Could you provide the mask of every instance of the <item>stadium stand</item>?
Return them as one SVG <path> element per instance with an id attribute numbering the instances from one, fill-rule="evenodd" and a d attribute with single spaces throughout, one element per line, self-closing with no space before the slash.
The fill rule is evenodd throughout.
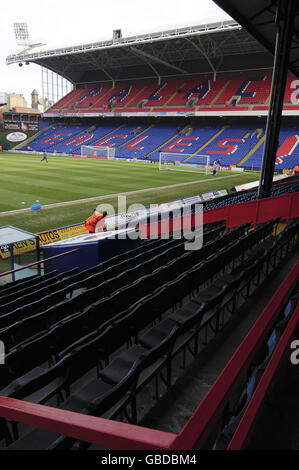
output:
<path id="1" fill-rule="evenodd" d="M 64 265 L 65 273 L 52 270 L 46 274 L 0 286 L 0 340 L 5 346 L 5 364 L 1 365 L 0 386 L 0 448 L 10 450 L 39 450 L 90 449 L 91 445 L 116 449 L 184 450 L 255 448 L 265 425 L 259 419 L 287 356 L 290 341 L 298 331 L 298 254 L 299 232 L 298 177 L 273 184 L 271 198 L 257 199 L 257 190 L 243 191 L 203 202 L 203 247 L 199 250 L 186 252 L 182 238 L 163 239 L 158 222 L 158 240 L 145 240 L 139 246 L 88 269 Z M 143 58 L 138 53 L 138 43 L 124 48 L 116 43 L 105 50 L 103 44 L 59 54 L 51 50 L 48 58 L 41 54 L 40 63 L 60 72 L 64 67 L 76 88 L 45 112 L 46 124 L 54 124 L 21 150 L 80 156 L 82 145 L 109 146 L 116 149 L 115 157 L 158 162 L 159 152 L 176 153 L 172 160 L 192 164 L 201 163 L 199 155 L 208 155 L 226 168 L 233 166 L 260 171 L 264 149 L 265 121 L 270 96 L 272 58 L 257 41 L 237 25 L 230 25 L 228 32 L 216 25 L 197 36 L 185 30 L 182 35 L 148 42 L 142 37 Z M 232 354 L 215 380 L 205 384 L 203 397 L 195 397 L 196 411 L 184 410 L 183 426 L 177 433 L 162 431 L 159 412 L 165 405 L 163 398 L 173 391 L 180 380 L 184 382 L 188 359 L 192 363 L 217 350 L 217 341 L 229 339 L 241 316 L 251 316 L 250 308 L 264 292 L 269 290 L 268 303 L 244 335 L 233 341 Z M 275 168 L 277 172 L 291 170 L 299 163 L 297 125 L 293 117 L 299 110 L 297 88 L 293 88 L 295 77 L 289 72 L 284 100 L 287 119 L 282 121 Z M 201 37 L 217 52 L 209 52 L 217 70 L 213 76 L 201 46 Z M 106 81 L 109 76 L 102 66 L 108 52 L 114 65 L 110 72 L 117 80 Z M 158 425 L 144 428 L 140 424 L 149 411 Z M 287 272 L 280 285 L 269 289 L 278 272 Z M 159 43 L 165 46 L 160 57 Z M 170 226 L 174 231 L 175 221 L 170 220 Z"/>
<path id="2" fill-rule="evenodd" d="M 118 155 L 122 158 L 144 158 L 154 160 L 155 155 L 157 161 L 159 158 L 157 150 L 161 147 L 167 142 L 171 141 L 177 134 L 177 130 L 175 126 L 171 125 L 162 124 L 158 126 L 153 126 L 145 132 L 139 137 L 132 140 L 129 144 L 122 147 Z"/>
<path id="3" fill-rule="evenodd" d="M 255 145 L 262 136 L 256 137 L 253 132 L 258 128 L 255 126 L 250 127 L 238 126 L 234 126 L 226 129 L 220 134 L 220 136 L 204 148 L 201 154 L 210 155 L 211 160 L 220 160 L 221 165 L 225 166 L 236 165 L 240 162 Z M 196 157 L 194 157 L 188 161 L 191 162 L 196 163 Z"/>
<path id="4" fill-rule="evenodd" d="M 30 144 L 30 149 L 40 152 L 46 151 L 49 152 L 52 150 L 54 150 L 57 144 L 63 142 L 67 142 L 70 138 L 74 138 L 78 134 L 87 129 L 89 127 L 86 125 L 59 125 L 59 124 L 45 131 L 41 134 L 34 140 Z M 27 150 L 26 146 L 20 150 Z"/>
<path id="5" fill-rule="evenodd" d="M 35 368 L 20 380 L 15 380 L 1 390 L 1 394 L 36 402 L 43 403 L 54 395 L 58 394 L 59 400 L 63 400 L 63 389 L 67 395 L 60 406 L 65 409 L 111 418 L 132 402 L 132 414 L 129 420 L 134 423 L 137 419 L 136 395 L 148 381 L 158 373 L 163 366 L 167 366 L 167 386 L 171 386 L 171 361 L 174 356 L 195 338 L 204 321 L 205 316 L 211 322 L 209 311 L 216 309 L 218 317 L 216 324 L 216 332 L 220 328 L 218 308 L 226 303 L 232 305 L 231 314 L 236 307 L 236 296 L 245 291 L 248 297 L 254 288 L 254 279 L 258 276 L 258 285 L 261 281 L 261 266 L 267 265 L 266 272 L 268 277 L 271 263 L 278 263 L 280 257 L 284 257 L 298 236 L 299 222 L 292 224 L 277 237 L 272 234 L 278 221 L 270 221 L 239 239 L 241 232 L 245 233 L 249 229 L 249 225 L 238 228 L 226 234 L 222 243 L 220 238 L 215 240 L 218 247 L 223 246 L 216 254 L 213 249 L 211 258 L 207 257 L 208 253 L 202 252 L 201 257 L 203 261 L 193 260 L 188 269 L 184 260 L 184 274 L 167 282 L 166 277 L 163 287 L 153 291 L 151 295 L 116 316 L 110 324 L 78 340 L 75 347 L 71 345 L 58 356 L 58 361 L 47 370 Z M 10 370 L 23 366 L 22 372 L 31 364 L 47 361 L 53 364 L 49 344 L 56 344 L 56 340 L 49 341 L 49 332 L 43 333 L 28 341 L 11 349 L 7 356 L 7 364 Z M 13 449 L 48 448 L 70 448 L 75 440 L 45 431 L 37 430 L 26 434 L 7 448 Z M 98 369 L 98 378 L 91 381 L 78 391 L 70 393 L 70 386 L 87 368 L 94 367 L 100 359 L 105 359 L 106 366 L 102 369 Z M 171 313 L 161 322 L 139 338 L 139 332 L 163 311 L 167 311 L 196 289 L 196 297 Z M 137 344 L 124 351 L 109 364 L 108 357 L 114 350 L 134 336 Z M 229 266 L 235 260 L 231 274 L 223 275 L 225 266 Z M 211 278 L 211 286 L 198 290 L 199 285 L 206 283 Z M 168 262 L 164 267 L 163 274 L 172 271 Z M 13 425 L 14 438 L 18 437 L 17 426 Z M 75 328 L 76 320 L 71 329 L 68 323 L 68 336 Z M 237 262 L 241 254 L 242 264 Z M 209 243 L 203 250 L 207 247 L 211 253 Z"/>
<path id="6" fill-rule="evenodd" d="M 298 89 L 298 85 L 296 77 L 291 73 L 289 73 L 287 78 L 286 89 L 284 100 L 285 105 L 286 104 L 296 104 L 296 99 L 298 104 L 298 95 L 297 91 Z M 296 85 L 294 87 L 293 83 L 294 84 Z"/>
<path id="7" fill-rule="evenodd" d="M 192 416 L 192 423 L 187 423 L 177 440 L 177 445 L 182 446 L 184 441 L 187 437 L 191 438 L 194 449 L 236 449 L 246 448 L 245 441 L 252 426 L 254 418 L 250 411 L 256 414 L 262 401 L 253 399 L 253 394 L 262 388 L 264 395 L 269 385 L 269 379 L 266 388 L 264 384 L 267 379 L 267 372 L 272 369 L 272 374 L 277 364 L 273 367 L 273 360 L 278 351 L 279 339 L 283 340 L 284 333 L 289 329 L 294 331 L 294 322 L 298 324 L 298 318 L 295 314 L 296 305 L 298 301 L 298 271 L 299 267 L 297 263 L 282 283 L 238 348 L 231 359 Z M 190 435 L 190 431 L 196 427 L 197 435 L 194 439 Z M 288 235 L 286 234 L 284 245 L 288 244 Z M 242 425 L 238 426 L 242 421 Z"/>
<path id="8" fill-rule="evenodd" d="M 6 342 L 10 337 L 11 347 L 6 356 L 5 372 L 1 376 L 1 395 L 42 403 L 57 395 L 60 408 L 112 418 L 131 402 L 133 410 L 128 422 L 137 422 L 136 393 L 165 366 L 167 370 L 167 386 L 171 386 L 171 360 L 193 340 L 195 356 L 197 352 L 196 334 L 204 325 L 216 317 L 216 333 L 221 326 L 219 309 L 228 304 L 232 315 L 238 303 L 237 297 L 241 292 L 247 298 L 262 281 L 261 268 L 265 268 L 266 279 L 273 268 L 297 243 L 299 226 L 297 221 L 287 227 L 280 235 L 276 235 L 278 220 L 273 220 L 259 226 L 253 231 L 248 223 L 223 234 L 224 224 L 206 231 L 208 241 L 199 252 L 184 252 L 181 240 L 155 240 L 145 252 L 140 246 L 125 262 L 110 265 L 107 272 L 100 264 L 91 276 L 69 273 L 65 275 L 66 288 L 61 288 L 64 282 L 53 275 L 52 280 L 56 285 L 54 307 L 40 313 L 38 317 L 26 318 L 26 294 L 23 298 L 22 326 L 14 324 L 16 303 L 11 304 L 11 312 L 7 314 L 7 303 L 2 303 L 1 320 L 7 321 L 11 314 L 11 327 L 2 329 Z M 12 422 L 12 429 L 15 442 L 8 447 L 13 449 L 22 448 L 68 448 L 74 444 L 74 440 L 40 430 L 33 431 L 18 439 L 18 426 Z M 78 391 L 71 392 L 71 386 L 80 376 L 96 365 L 98 377 Z M 127 343 L 131 348 L 124 350 L 110 364 L 109 356 Z M 99 300 L 103 280 L 108 297 Z M 160 323 L 142 334 L 152 321 L 160 318 Z M 39 303 L 39 309 L 46 307 L 43 297 Z M 5 435 L 7 443 L 12 442 L 10 433 Z M 49 364 L 49 369 L 40 368 L 45 361 Z M 143 277 L 134 282 L 142 268 Z M 61 303 L 57 302 L 62 291 L 64 296 Z M 132 304 L 132 293 L 139 300 Z M 186 300 L 192 292 L 197 294 L 190 300 Z M 73 297 L 67 300 L 70 291 Z M 32 312 L 32 302 L 28 309 Z M 76 304 L 76 314 L 72 310 Z M 178 278 L 177 271 L 182 273 Z M 39 292 L 42 297 L 42 286 Z M 132 346 L 133 338 L 136 345 Z"/>
<path id="9" fill-rule="evenodd" d="M 103 86 L 91 87 L 90 87 L 85 90 L 85 94 L 78 99 L 76 101 L 73 105 L 74 108 L 90 108 L 94 106 L 97 102 L 101 100 L 103 96 L 104 96 L 110 91 L 111 87 L 110 85 L 101 85 Z"/>
<path id="10" fill-rule="evenodd" d="M 211 104 L 217 95 L 222 90 L 224 86 L 227 82 L 227 78 L 220 76 L 215 82 L 209 77 L 202 77 L 198 80 L 188 80 L 184 85 L 170 101 L 168 101 L 167 106 L 171 107 L 175 106 L 177 107 L 181 106 L 185 106 L 192 103 L 193 98 L 193 106 L 202 106 Z"/>
<path id="11" fill-rule="evenodd" d="M 236 194 L 230 194 L 226 196 L 220 197 L 212 201 L 208 201 L 204 203 L 204 210 L 211 210 L 222 207 L 234 204 L 242 203 L 252 201 L 257 199 L 257 189 L 252 191 L 242 191 Z M 278 196 L 289 193 L 296 192 L 299 190 L 299 184 L 296 176 L 295 178 L 290 180 L 287 184 L 277 184 L 273 185 L 272 192 L 272 196 Z"/>
<path id="12" fill-rule="evenodd" d="M 207 111 L 230 109 L 241 109 L 245 110 L 252 106 L 256 109 L 267 109 L 270 94 L 271 82 L 271 70 L 263 72 L 246 72 L 223 74 L 219 75 L 215 81 L 211 75 L 200 76 L 196 79 L 188 77 L 184 79 L 169 79 L 160 83 L 154 82 L 136 81 L 122 82 L 113 87 L 107 84 L 81 85 L 78 89 L 74 90 L 48 110 L 46 115 L 56 111 L 63 113 L 78 111 L 87 112 L 89 108 L 94 112 L 103 112 L 103 110 L 111 110 L 137 112 L 143 109 L 157 111 L 188 111 L 201 108 Z M 285 99 L 285 103 L 291 109 L 296 109 L 298 103 L 290 98 L 295 90 L 291 88 L 294 77 L 290 72 L 288 78 Z"/>
<path id="13" fill-rule="evenodd" d="M 299 159 L 299 153 L 298 145 L 299 141 L 298 132 L 296 128 L 287 129 L 283 125 L 280 134 L 279 143 L 279 147 L 277 153 L 276 163 L 275 168 L 277 170 L 281 170 L 285 168 L 294 168 L 297 163 Z M 249 169 L 260 169 L 262 161 L 263 151 L 264 145 L 261 145 L 250 157 L 242 166 Z"/>
<path id="14" fill-rule="evenodd" d="M 268 349 L 268 353 L 263 362 L 259 365 L 258 370 L 263 370 L 266 364 L 267 367 L 261 380 L 257 384 L 255 394 L 248 406 L 240 421 L 240 426 L 237 433 L 235 433 L 228 446 L 229 449 L 253 448 L 257 448 L 252 440 L 254 433 L 254 429 L 257 425 L 256 421 L 259 414 L 265 405 L 265 401 L 269 395 L 269 390 L 277 380 L 275 376 L 282 365 L 283 360 L 289 353 L 289 345 L 293 339 L 297 339 L 296 330 L 298 326 L 298 284 L 295 291 L 290 298 L 281 316 L 281 320 L 277 322 L 267 343 Z M 279 378 L 280 384 L 296 385 L 296 380 L 293 380 L 288 377 Z M 279 396 L 285 404 L 287 399 L 286 389 L 281 395 L 281 386 Z M 267 433 L 268 437 L 268 442 L 270 442 L 273 435 L 268 423 Z M 264 445 L 270 447 L 267 443 L 259 443 L 258 448 Z M 277 440 L 273 439 L 271 447 L 275 446 Z M 287 434 L 292 438 L 292 430 Z M 291 415 L 289 423 L 293 424 Z M 275 430 L 277 433 L 277 426 Z"/>
<path id="15" fill-rule="evenodd" d="M 57 125 L 45 131 L 30 143 L 30 150 L 72 154 L 81 154 L 81 145 L 108 146 L 116 148 L 116 158 L 126 158 L 145 159 L 153 161 L 159 161 L 159 152 L 178 153 L 189 155 L 186 160 L 176 155 L 178 161 L 196 165 L 199 161 L 197 154 L 210 156 L 210 161 L 220 160 L 222 166 L 239 166 L 246 169 L 260 169 L 264 147 L 265 129 L 260 127 L 260 123 L 244 125 L 230 124 L 189 124 L 182 126 L 175 124 L 160 123 L 156 124 L 139 121 L 129 124 L 124 121 L 116 123 L 112 119 L 105 124 L 92 126 L 82 125 Z M 284 125 L 281 130 L 275 170 L 280 172 L 284 169 L 293 169 L 298 162 L 298 144 L 297 127 Z M 28 150 L 26 146 L 19 150 Z"/>
<path id="16" fill-rule="evenodd" d="M 62 109 L 67 106 L 72 106 L 78 100 L 82 97 L 83 97 L 86 92 L 85 91 L 82 87 L 78 87 L 77 89 L 71 92 L 65 96 L 53 106 L 53 110 L 58 110 Z"/>
<path id="17" fill-rule="evenodd" d="M 224 92 L 220 95 L 215 104 L 225 104 L 228 106 L 234 106 L 246 104 L 265 104 L 266 100 L 269 98 L 271 85 L 271 74 L 267 73 L 263 74 L 242 73 L 238 76 L 233 76 L 229 84 L 226 88 Z"/>

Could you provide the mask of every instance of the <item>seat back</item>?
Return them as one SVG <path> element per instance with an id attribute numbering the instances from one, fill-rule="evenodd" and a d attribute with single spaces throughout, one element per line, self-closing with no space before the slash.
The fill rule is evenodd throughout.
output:
<path id="1" fill-rule="evenodd" d="M 7 385 L 9 380 L 11 381 L 23 375 L 38 366 L 51 359 L 50 348 L 50 342 L 51 332 L 47 331 L 35 338 L 13 348 L 6 355 L 5 360 L 5 364 L 1 366 L 1 377 L 0 375 L 1 388 Z"/>
<path id="2" fill-rule="evenodd" d="M 100 416 L 109 409 L 116 404 L 118 400 L 123 399 L 124 395 L 128 393 L 128 402 L 131 396 L 134 392 L 138 378 L 140 374 L 143 369 L 143 361 L 137 358 L 128 372 L 120 382 L 116 384 L 113 388 L 101 396 L 96 399 L 92 400 L 89 404 L 86 410 L 87 414 L 91 414 L 95 416 Z"/>
<path id="3" fill-rule="evenodd" d="M 75 361 L 75 354 L 67 354 L 58 362 L 56 364 L 34 376 L 34 378 L 29 378 L 17 383 L 15 389 L 11 391 L 9 396 L 17 399 L 21 399 L 36 392 L 44 387 L 54 380 L 59 377 L 64 377 L 66 383 L 69 374 L 69 370 L 72 365 Z M 60 387 L 64 384 L 60 383 Z"/>
<path id="4" fill-rule="evenodd" d="M 140 355 L 140 359 L 142 362 L 142 368 L 143 370 L 149 367 L 163 357 L 165 357 L 165 361 L 170 355 L 173 347 L 176 340 L 180 333 L 180 327 L 175 325 L 168 335 L 158 344 L 149 350 Z"/>

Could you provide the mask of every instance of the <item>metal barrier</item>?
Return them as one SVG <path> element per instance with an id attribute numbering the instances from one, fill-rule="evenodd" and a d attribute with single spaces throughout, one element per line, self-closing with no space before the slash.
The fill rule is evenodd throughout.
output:
<path id="1" fill-rule="evenodd" d="M 180 450 L 187 450 L 200 447 L 204 442 L 210 430 L 214 425 L 228 400 L 242 370 L 248 364 L 265 339 L 270 328 L 287 298 L 299 274 L 299 261 L 291 271 L 281 285 L 212 387 L 208 393 L 179 434 L 175 434 L 95 417 L 0 396 L 0 416 L 9 419 L 43 429 L 55 432 L 59 429 L 59 433 L 98 445 L 120 450 L 157 450 L 161 449 Z M 217 217 L 212 220 L 205 220 L 206 223 L 225 218 L 228 222 L 232 216 L 231 226 L 235 225 L 237 214 L 241 217 L 240 224 L 250 220 L 250 216 L 255 213 L 254 222 L 263 222 L 280 215 L 281 203 L 275 210 L 276 204 L 273 200 L 282 201 L 284 208 L 282 216 L 287 219 L 299 216 L 299 192 L 294 194 L 240 204 L 235 212 L 231 206 L 215 210 Z M 253 205 L 253 212 L 246 213 L 243 205 Z M 79 248 L 56 256 L 57 257 L 66 255 Z M 227 211 L 224 218 L 224 211 Z"/>
<path id="2" fill-rule="evenodd" d="M 22 270 L 27 269 L 36 265 L 38 266 L 49 261 L 53 260 L 53 259 L 62 257 L 80 250 L 80 248 L 76 248 L 67 252 L 56 255 L 42 260 L 37 261 L 21 267 L 1 273 L 0 272 L 0 277 L 14 273 Z"/>
<path id="3" fill-rule="evenodd" d="M 258 385 L 244 414 L 226 450 L 240 450 L 246 448 L 246 444 L 248 441 L 253 430 L 256 419 L 265 399 L 270 386 L 282 363 L 290 353 L 289 345 L 294 338 L 298 338 L 299 326 L 299 301 L 295 310 L 292 315 L 280 340 Z M 289 357 L 287 357 L 289 367 L 291 367 Z"/>
<path id="4" fill-rule="evenodd" d="M 299 275 L 299 262 L 297 262 L 268 304 L 224 369 L 197 409 L 187 423 L 178 436 L 174 445 L 173 449 L 189 449 L 193 447 L 200 448 L 204 443 L 225 407 L 238 382 L 240 375 L 253 358 L 265 339 L 280 311 L 287 299 Z"/>
<path id="5" fill-rule="evenodd" d="M 299 261 L 291 271 L 262 313 L 208 393 L 179 434 L 175 434 L 120 422 L 113 421 L 64 410 L 5 397 L 0 397 L 0 416 L 5 418 L 14 420 L 28 425 L 55 432 L 58 428 L 60 433 L 81 440 L 113 449 L 156 450 L 162 449 L 169 450 L 188 450 L 201 446 L 223 410 L 238 380 L 239 375 L 250 362 L 265 339 L 299 275 Z M 236 435 L 236 440 L 232 442 L 233 448 L 241 445 L 243 441 L 238 440 Z M 247 430 L 245 415 L 240 424 Z M 265 388 L 261 382 L 261 392 L 265 393 Z M 293 316 L 289 328 L 294 326 Z M 248 413 L 252 414 L 252 410 L 248 407 Z M 272 361 L 277 360 L 274 354 Z M 246 435 L 243 430 L 241 437 Z M 298 324 L 298 314 L 295 322 Z M 248 424 L 252 422 L 253 414 Z M 260 392 L 258 387 L 256 393 Z"/>

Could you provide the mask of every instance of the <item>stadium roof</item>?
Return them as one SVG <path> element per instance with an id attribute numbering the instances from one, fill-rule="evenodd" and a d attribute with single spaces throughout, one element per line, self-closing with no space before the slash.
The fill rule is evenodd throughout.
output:
<path id="1" fill-rule="evenodd" d="M 276 28 L 275 23 L 276 6 L 277 0 L 252 0 L 248 1 L 232 0 L 214 0 L 215 3 L 225 11 L 247 30 L 258 41 L 270 52 L 274 55 L 275 47 Z M 297 1 L 295 4 L 294 29 L 290 46 L 290 50 L 289 69 L 299 78 L 299 2 Z"/>
<path id="2" fill-rule="evenodd" d="M 235 21 L 231 20 L 209 24 L 189 27 L 100 42 L 64 47 L 58 49 L 26 51 L 7 57 L 7 64 L 30 62 L 35 63 L 61 75 L 73 83 L 85 83 L 90 82 L 146 78 L 186 75 L 237 70 L 265 68 L 273 67 L 273 59 L 263 46 Z"/>

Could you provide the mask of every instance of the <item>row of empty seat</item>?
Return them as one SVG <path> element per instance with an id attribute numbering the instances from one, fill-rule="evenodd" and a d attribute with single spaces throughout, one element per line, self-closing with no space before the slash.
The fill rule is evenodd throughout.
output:
<path id="1" fill-rule="evenodd" d="M 58 282 L 56 277 L 48 279 L 51 296 L 49 291 L 42 295 L 42 279 L 37 287 L 40 294 L 40 301 L 35 301 L 35 294 L 33 294 L 33 301 L 30 303 L 30 294 L 21 297 L 17 306 L 15 302 L 2 304 L 2 310 L 0 314 L 1 329 L 0 336 L 7 346 L 14 344 L 19 339 L 25 340 L 29 330 L 32 334 L 46 330 L 58 320 L 65 319 L 72 315 L 75 307 L 77 313 L 84 311 L 86 321 L 88 316 L 93 321 L 99 325 L 113 316 L 113 307 L 124 308 L 132 301 L 132 292 L 138 299 L 138 292 L 145 294 L 152 289 L 154 285 L 159 285 L 160 279 L 155 279 L 151 272 L 163 269 L 163 262 L 167 270 L 167 263 L 174 258 L 180 260 L 183 254 L 191 256 L 190 252 L 184 252 L 184 240 L 159 240 L 155 242 L 147 242 L 145 247 L 141 246 L 128 254 L 118 256 L 106 263 L 102 263 L 94 268 L 75 274 L 65 273 L 64 278 L 60 276 Z M 212 243 L 213 239 L 223 232 L 226 224 L 222 224 L 204 235 L 205 243 Z M 101 311 L 101 315 L 93 318 L 92 313 L 94 309 Z M 228 234 L 225 239 L 232 236 Z M 87 313 L 86 308 L 90 308 Z"/>
<path id="2" fill-rule="evenodd" d="M 131 124 L 109 120 L 104 124 L 91 126 L 85 125 L 66 125 L 60 124 L 54 125 L 43 132 L 35 139 L 20 149 L 34 151 L 73 155 L 81 155 L 81 149 L 83 145 L 94 146 L 96 149 L 90 149 L 90 156 L 93 156 L 97 147 L 109 147 L 115 150 L 115 157 L 119 158 L 158 161 L 160 152 L 168 153 L 168 162 L 181 162 L 196 165 L 205 163 L 201 156 L 209 157 L 211 164 L 218 159 L 223 167 L 240 166 L 246 169 L 260 169 L 263 155 L 265 135 L 265 129 L 259 127 L 259 123 L 245 125 L 218 125 L 192 124 L 184 126 L 173 124 L 135 122 Z M 285 125 L 281 128 L 275 168 L 276 172 L 285 169 L 293 169 L 299 161 L 299 145 L 298 128 Z"/>
<path id="3" fill-rule="evenodd" d="M 217 437 L 213 446 L 213 450 L 223 450 L 227 448 L 251 400 L 254 392 L 262 376 L 265 371 L 275 349 L 298 302 L 299 294 L 299 286 L 296 286 L 293 291 L 283 310 L 282 310 L 275 323 L 270 334 L 269 334 L 265 344 L 252 365 L 248 369 L 248 373 L 246 382 L 240 393 L 238 402 L 233 407 L 232 404 L 230 410 L 225 419 L 227 423 L 220 432 Z"/>
<path id="4" fill-rule="evenodd" d="M 218 450 L 230 448 L 236 450 L 242 448 L 237 446 L 240 441 L 245 445 L 244 438 L 244 429 L 246 428 L 246 439 L 252 437 L 253 425 L 252 419 L 246 423 L 248 407 L 256 416 L 262 404 L 257 397 L 253 400 L 253 395 L 263 376 L 263 379 L 269 378 L 269 374 L 271 359 L 276 348 L 288 325 L 298 303 L 298 262 L 288 275 L 253 326 L 206 396 L 205 401 L 201 403 L 196 411 L 197 419 L 203 416 L 206 423 L 206 427 L 201 426 L 194 449 L 202 448 Z M 279 238 L 284 238 L 284 242 L 278 247 L 278 251 L 286 250 L 289 243 L 298 244 L 298 233 L 297 241 L 292 240 L 291 233 L 297 230 L 298 221 L 294 221 L 288 228 L 286 232 L 281 234 Z M 234 436 L 235 442 L 233 448 L 229 445 Z M 242 431 L 238 427 L 242 420 Z M 269 271 L 266 267 L 264 274 Z M 257 407 L 255 399 L 259 402 Z M 215 420 L 210 420 L 212 415 Z M 238 439 L 240 433 L 242 438 Z M 273 245 L 269 247 L 273 250 Z"/>
<path id="5" fill-rule="evenodd" d="M 118 313 L 101 325 L 100 329 L 95 327 L 103 310 L 100 306 L 102 301 L 95 301 L 92 315 L 89 308 L 77 315 L 73 314 L 63 335 L 69 334 L 71 340 L 73 329 L 80 330 L 81 336 L 84 335 L 82 327 L 89 324 L 90 331 L 70 345 L 54 359 L 55 364 L 48 369 L 41 368 L 38 362 L 49 360 L 53 364 L 53 356 L 44 353 L 48 344 L 53 344 L 54 335 L 49 343 L 45 332 L 10 350 L 7 356 L 6 385 L 3 377 L 1 394 L 18 397 L 37 403 L 43 403 L 58 392 L 62 408 L 98 415 L 112 417 L 133 399 L 132 422 L 136 422 L 136 410 L 135 401 L 136 379 L 140 380 L 143 371 L 148 370 L 147 379 L 143 378 L 143 384 L 153 375 L 153 366 L 156 372 L 167 364 L 168 382 L 172 382 L 168 359 L 176 341 L 181 336 L 183 331 L 188 332 L 193 324 L 200 324 L 205 314 L 210 310 L 220 305 L 225 300 L 234 304 L 234 291 L 242 286 L 248 290 L 248 281 L 256 275 L 259 265 L 256 260 L 270 261 L 270 254 L 278 248 L 291 233 L 289 229 L 276 240 L 275 235 L 278 219 L 262 225 L 255 230 L 247 233 L 250 225 L 237 228 L 215 239 L 210 240 L 196 255 L 188 253 L 181 255 L 177 252 L 178 244 L 170 248 L 175 258 L 161 267 L 163 276 L 154 283 L 155 278 L 159 277 L 159 270 L 148 276 L 146 284 L 142 281 L 144 287 L 150 282 L 151 289 L 137 290 L 135 303 L 128 305 L 117 303 Z M 12 444 L 11 448 L 29 448 L 33 445 L 43 448 L 69 447 L 72 441 L 51 433 L 37 430 Z M 70 386 L 78 376 L 102 361 L 106 361 L 104 369 L 98 370 L 99 378 L 95 379 L 77 392 L 70 393 Z M 132 344 L 130 338 L 135 338 L 136 344 L 109 364 L 109 355 L 128 341 Z M 139 334 L 152 320 L 173 309 L 173 313 L 155 327 L 144 334 Z M 11 375 L 12 370 L 25 365 L 22 374 L 26 369 L 26 357 L 31 361 L 32 371 L 20 379 L 15 374 Z M 185 304 L 181 308 L 175 307 L 208 280 L 210 287 L 198 291 L 194 300 Z M 251 253 L 254 247 L 258 248 L 266 240 L 272 247 L 262 248 L 262 254 Z M 230 266 L 234 267 L 229 277 L 223 278 L 223 273 Z M 292 236 L 297 236 L 298 222 L 295 231 Z M 14 427 L 15 438 L 18 430 Z M 152 244 L 159 246 L 159 241 Z M 273 240 L 268 238 L 274 234 Z M 162 245 L 161 252 L 165 251 Z"/>
<path id="6" fill-rule="evenodd" d="M 212 210 L 217 208 L 235 204 L 239 204 L 250 201 L 256 200 L 258 195 L 258 190 L 247 190 L 229 194 L 204 203 L 204 210 Z M 298 177 L 296 176 L 289 181 L 291 182 L 285 182 L 281 184 L 274 184 L 271 191 L 271 195 L 272 197 L 299 191 L 299 186 Z"/>
<path id="7" fill-rule="evenodd" d="M 91 84 L 81 85 L 59 101 L 46 113 L 50 114 L 55 112 L 64 113 L 79 111 L 102 112 L 110 109 L 116 112 L 124 110 L 132 112 L 144 109 L 163 110 L 190 110 L 201 106 L 214 108 L 221 107 L 230 107 L 234 109 L 238 107 L 245 107 L 249 105 L 264 105 L 268 103 L 271 87 L 271 71 L 231 73 L 219 75 L 215 81 L 212 76 L 200 76 L 196 78 L 165 79 L 160 83 L 146 80 L 121 82 L 113 87 L 112 84 Z M 298 105 L 298 97 L 292 84 L 296 79 L 290 72 L 288 77 L 284 103 Z"/>

